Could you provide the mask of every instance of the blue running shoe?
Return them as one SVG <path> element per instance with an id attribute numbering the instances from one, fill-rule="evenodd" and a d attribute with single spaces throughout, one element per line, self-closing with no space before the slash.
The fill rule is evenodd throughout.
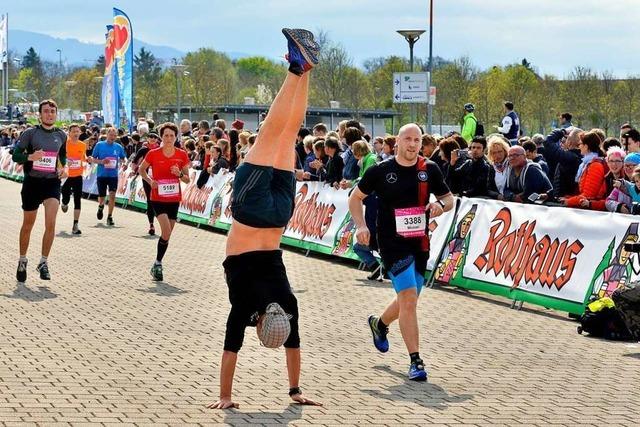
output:
<path id="1" fill-rule="evenodd" d="M 409 380 L 416 381 L 427 381 L 427 373 L 425 369 L 424 364 L 422 360 L 419 359 L 412 363 L 411 363 L 408 374 Z"/>
<path id="2" fill-rule="evenodd" d="M 288 52 L 287 59 L 291 64 L 295 64 L 301 67 L 303 72 L 309 71 L 313 67 L 318 64 L 319 46 L 315 40 L 313 34 L 309 31 L 301 29 L 292 29 L 284 28 L 282 31 L 288 42 Z"/>
<path id="3" fill-rule="evenodd" d="M 379 330 L 378 323 L 379 317 L 374 315 L 369 315 L 368 321 L 373 337 L 373 343 L 377 350 L 383 353 L 387 352 L 389 349 L 389 343 L 387 338 L 388 328 L 383 331 Z"/>

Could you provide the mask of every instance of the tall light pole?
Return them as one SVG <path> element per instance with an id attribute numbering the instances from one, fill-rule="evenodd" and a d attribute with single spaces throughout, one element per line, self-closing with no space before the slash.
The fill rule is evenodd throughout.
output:
<path id="1" fill-rule="evenodd" d="M 184 74 L 187 66 L 183 64 L 179 64 L 175 58 L 173 58 L 173 63 L 172 68 L 176 74 L 177 98 L 177 115 L 176 124 L 179 125 L 180 121 L 181 101 L 182 81 L 182 77 Z"/>
<path id="2" fill-rule="evenodd" d="M 431 93 L 430 88 L 432 86 L 433 58 L 432 54 L 433 52 L 433 0 L 430 0 L 429 17 L 429 61 L 428 65 L 429 77 L 429 93 Z M 430 99 L 427 106 L 428 115 L 427 120 L 427 133 L 432 134 L 433 110 L 433 106 Z"/>
<path id="3" fill-rule="evenodd" d="M 77 81 L 73 80 L 69 80 L 64 82 L 65 86 L 69 89 L 67 89 L 67 97 L 66 101 L 69 111 L 69 120 L 73 122 L 73 111 L 71 107 L 72 92 L 72 88 L 77 84 Z"/>
<path id="4" fill-rule="evenodd" d="M 398 33 L 403 36 L 409 45 L 410 55 L 409 63 L 410 61 L 410 72 L 413 72 L 413 50 L 414 44 L 418 41 L 420 37 L 426 30 L 397 30 L 397 34 Z M 411 121 L 415 123 L 415 104 L 411 104 Z"/>
<path id="5" fill-rule="evenodd" d="M 59 56 L 59 70 L 60 76 L 59 74 L 58 92 L 58 96 L 62 97 L 62 49 L 59 48 L 55 50 L 58 52 Z"/>

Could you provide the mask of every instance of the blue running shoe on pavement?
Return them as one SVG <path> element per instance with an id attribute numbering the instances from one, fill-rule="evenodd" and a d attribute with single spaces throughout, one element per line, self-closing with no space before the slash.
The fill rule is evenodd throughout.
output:
<path id="1" fill-rule="evenodd" d="M 421 359 L 417 359 L 415 362 L 411 363 L 408 374 L 409 380 L 416 381 L 427 381 L 427 373 L 425 369 L 423 361 Z"/>
<path id="2" fill-rule="evenodd" d="M 309 31 L 302 29 L 292 29 L 284 28 L 282 31 L 288 42 L 288 51 L 287 60 L 293 65 L 298 65 L 301 69 L 301 73 L 308 71 L 316 65 L 318 64 L 319 46 L 315 40 L 313 34 Z"/>
<path id="3" fill-rule="evenodd" d="M 375 346 L 377 350 L 383 353 L 387 352 L 389 349 L 389 343 L 387 338 L 388 328 L 382 331 L 378 328 L 378 323 L 379 317 L 374 315 L 369 315 L 368 322 L 372 333 L 374 346 Z"/>

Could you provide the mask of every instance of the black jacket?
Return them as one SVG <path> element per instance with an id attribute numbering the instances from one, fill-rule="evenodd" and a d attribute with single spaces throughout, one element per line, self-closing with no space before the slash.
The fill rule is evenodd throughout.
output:
<path id="1" fill-rule="evenodd" d="M 554 197 L 564 197 L 577 194 L 579 190 L 578 184 L 575 180 L 578 168 L 582 161 L 582 156 L 579 149 L 575 149 L 565 150 L 560 147 L 560 141 L 564 136 L 564 132 L 560 129 L 556 129 L 546 138 L 544 143 L 545 149 L 545 157 L 549 166 L 550 175 L 552 175 L 553 191 Z"/>
<path id="2" fill-rule="evenodd" d="M 460 167 L 462 196 L 470 197 L 487 196 L 488 194 L 488 180 L 490 169 L 493 169 L 484 156 L 481 158 L 476 160 L 472 159 L 467 159 Z"/>
<path id="3" fill-rule="evenodd" d="M 330 185 L 332 185 L 336 182 L 340 182 L 343 178 L 343 174 L 344 162 L 339 152 L 336 152 L 333 157 L 329 159 L 325 167 L 326 171 L 325 181 Z"/>

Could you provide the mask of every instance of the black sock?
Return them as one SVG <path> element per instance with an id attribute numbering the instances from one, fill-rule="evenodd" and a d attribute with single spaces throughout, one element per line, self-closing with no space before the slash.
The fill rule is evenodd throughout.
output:
<path id="1" fill-rule="evenodd" d="M 388 326 L 384 324 L 384 323 L 380 317 L 378 321 L 377 327 L 379 331 L 383 332 L 386 331 Z"/>
<path id="2" fill-rule="evenodd" d="M 110 214 L 108 214 L 108 218 L 112 218 L 112 215 Z"/>
<path id="3" fill-rule="evenodd" d="M 419 352 L 414 352 L 416 353 L 410 353 L 411 363 L 415 363 L 419 361 L 421 361 L 421 359 L 419 355 Z"/>
<path id="4" fill-rule="evenodd" d="M 78 220 L 74 220 L 73 223 L 73 225 L 77 225 L 78 224 Z"/>
<path id="5" fill-rule="evenodd" d="M 288 69 L 288 71 L 299 76 L 302 76 L 304 72 L 304 71 L 301 65 L 296 63 L 290 63 L 290 65 Z"/>
<path id="6" fill-rule="evenodd" d="M 167 250 L 169 241 L 161 238 L 158 240 L 157 249 L 157 262 L 161 262 Z"/>

